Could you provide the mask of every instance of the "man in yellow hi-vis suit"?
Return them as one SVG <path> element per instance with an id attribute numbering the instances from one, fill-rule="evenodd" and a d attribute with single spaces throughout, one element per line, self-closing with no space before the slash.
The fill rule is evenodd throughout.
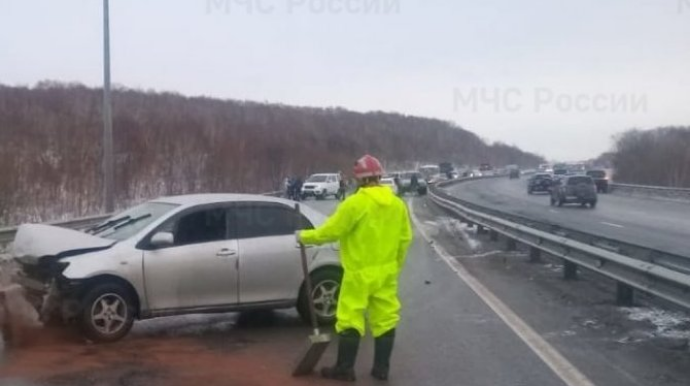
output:
<path id="1" fill-rule="evenodd" d="M 297 235 L 298 241 L 307 244 L 320 244 L 339 241 L 344 274 L 338 301 L 336 331 L 339 336 L 338 358 L 335 366 L 322 369 L 322 375 L 326 378 L 347 381 L 355 381 L 354 366 L 360 339 L 365 333 L 365 313 L 375 340 L 374 365 L 371 374 L 377 379 L 387 381 L 396 328 L 399 319 L 400 303 L 397 295 L 398 281 L 412 237 L 410 222 L 406 205 L 390 188 L 379 184 L 384 169 L 375 157 L 367 155 L 356 161 L 354 173 L 359 185 L 358 192 L 341 203 L 334 214 L 319 229 L 300 231 Z"/>

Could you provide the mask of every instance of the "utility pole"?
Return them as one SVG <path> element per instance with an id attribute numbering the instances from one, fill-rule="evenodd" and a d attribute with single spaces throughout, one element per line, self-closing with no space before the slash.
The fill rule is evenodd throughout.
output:
<path id="1" fill-rule="evenodd" d="M 104 122 L 103 131 L 102 151 L 103 171 L 103 184 L 104 204 L 106 213 L 112 213 L 114 210 L 114 168 L 113 145 L 112 122 L 111 102 L 110 87 L 110 47 L 109 24 L 109 0 L 103 0 L 104 34 L 104 75 L 103 98 L 103 118 Z"/>

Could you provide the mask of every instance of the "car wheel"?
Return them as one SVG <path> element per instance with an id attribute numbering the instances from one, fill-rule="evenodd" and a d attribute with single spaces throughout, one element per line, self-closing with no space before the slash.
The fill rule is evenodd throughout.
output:
<path id="1" fill-rule="evenodd" d="M 593 210 L 596 207 L 597 203 L 597 201 L 592 201 L 590 202 L 590 206 Z"/>
<path id="2" fill-rule="evenodd" d="M 94 341 L 103 343 L 116 341 L 124 337 L 132 327 L 134 320 L 135 308 L 129 291 L 121 285 L 114 283 L 105 283 L 107 284 L 98 285 L 89 290 L 82 300 L 82 310 L 79 319 L 79 324 L 82 331 L 88 338 Z"/>
<path id="3" fill-rule="evenodd" d="M 322 269 L 311 274 L 312 284 L 312 297 L 313 297 L 318 325 L 331 325 L 335 323 L 336 319 L 337 304 L 342 277 L 342 273 L 338 270 L 334 269 Z M 311 324 L 309 306 L 305 287 L 301 290 L 297 306 L 298 313 L 306 323 Z"/>
<path id="4" fill-rule="evenodd" d="M 562 207 L 565 203 L 565 199 L 561 197 L 560 196 L 557 203 L 559 207 Z"/>
<path id="5" fill-rule="evenodd" d="M 550 198 L 550 204 L 551 206 L 555 206 L 556 202 L 556 201 L 553 197 L 552 195 Z"/>

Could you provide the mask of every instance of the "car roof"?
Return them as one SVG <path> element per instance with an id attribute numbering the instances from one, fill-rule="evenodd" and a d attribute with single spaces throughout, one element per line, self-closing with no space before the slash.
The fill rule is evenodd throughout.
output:
<path id="1" fill-rule="evenodd" d="M 186 206 L 221 203 L 226 202 L 259 201 L 266 202 L 273 202 L 285 204 L 289 204 L 291 201 L 280 198 L 257 194 L 240 194 L 209 193 L 205 194 L 195 194 L 159 197 L 151 202 L 167 203 Z"/>

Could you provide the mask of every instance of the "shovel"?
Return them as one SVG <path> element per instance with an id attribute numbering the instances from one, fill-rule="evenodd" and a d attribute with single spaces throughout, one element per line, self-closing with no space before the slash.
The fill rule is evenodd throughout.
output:
<path id="1" fill-rule="evenodd" d="M 299 246 L 303 272 L 305 279 L 305 287 L 308 303 L 311 323 L 313 330 L 313 334 L 308 337 L 305 347 L 302 351 L 297 363 L 294 368 L 292 374 L 295 377 L 311 374 L 327 348 L 331 340 L 330 334 L 322 334 L 319 329 L 312 294 L 313 290 L 308 268 L 308 263 L 305 246 L 300 241 Z M 299 204 L 295 204 L 297 220 L 297 224 L 301 224 L 301 217 Z"/>

